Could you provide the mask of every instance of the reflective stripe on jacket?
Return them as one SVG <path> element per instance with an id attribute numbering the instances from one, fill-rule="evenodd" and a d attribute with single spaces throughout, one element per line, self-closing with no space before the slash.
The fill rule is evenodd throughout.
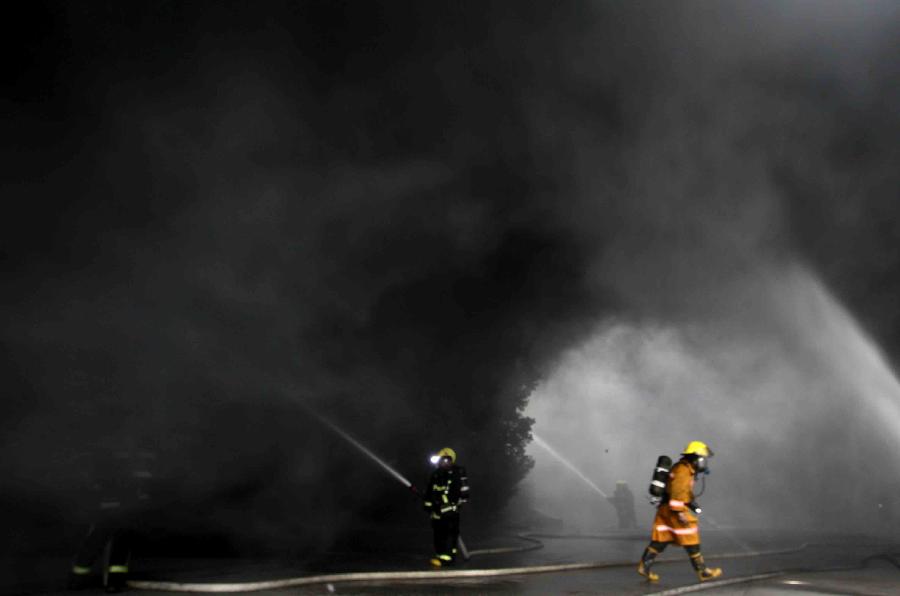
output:
<path id="1" fill-rule="evenodd" d="M 423 499 L 425 508 L 431 511 L 432 519 L 439 519 L 444 515 L 457 512 L 460 505 L 468 501 L 469 489 L 465 469 L 460 466 L 454 465 L 447 469 L 439 468 L 434 471 L 429 480 Z"/>
<path id="2" fill-rule="evenodd" d="M 693 468 L 686 460 L 682 459 L 673 466 L 670 475 L 667 493 L 667 500 L 660 505 L 653 523 L 652 540 L 658 542 L 673 542 L 685 546 L 700 544 L 699 528 L 696 517 L 686 506 L 694 500 L 693 487 L 695 472 Z"/>

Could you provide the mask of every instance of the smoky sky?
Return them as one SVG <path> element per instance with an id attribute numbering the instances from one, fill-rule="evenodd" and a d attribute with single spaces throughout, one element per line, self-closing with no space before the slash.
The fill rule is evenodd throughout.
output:
<path id="1" fill-rule="evenodd" d="M 674 322 L 703 318 L 741 298 L 715 288 L 767 264 L 798 259 L 810 265 L 892 351 L 899 344 L 894 319 L 897 158 L 897 10 L 891 3 L 786 2 L 734 3 L 384 3 L 322 1 L 293 3 L 35 4 L 4 24 L 6 71 L 2 103 L 4 216 L 2 222 L 5 377 L 4 465 L 24 496 L 77 476 L 66 456 L 92 444 L 152 443 L 181 493 L 219 502 L 240 499 L 258 504 L 247 524 L 267 528 L 312 523 L 287 505 L 296 493 L 323 518 L 338 520 L 378 498 L 346 490 L 379 476 L 295 406 L 300 401 L 344 425 L 417 481 L 426 453 L 447 443 L 460 447 L 474 484 L 501 503 L 523 473 L 521 392 L 610 315 Z M 213 524 L 229 525 L 227 506 L 209 514 Z"/>

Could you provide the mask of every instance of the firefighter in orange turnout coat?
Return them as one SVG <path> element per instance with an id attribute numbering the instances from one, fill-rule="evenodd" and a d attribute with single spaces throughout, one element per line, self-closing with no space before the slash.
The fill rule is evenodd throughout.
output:
<path id="1" fill-rule="evenodd" d="M 696 509 L 693 490 L 694 481 L 696 474 L 706 472 L 708 468 L 708 460 L 713 454 L 706 444 L 699 441 L 692 441 L 685 447 L 681 459 L 671 468 L 666 494 L 658 508 L 654 521 L 651 542 L 645 550 L 638 568 L 638 573 L 652 582 L 658 581 L 659 576 L 650 569 L 656 557 L 672 542 L 684 547 L 701 582 L 719 577 L 722 572 L 720 568 L 707 568 L 700 550 L 700 541 L 698 519 L 691 509 Z"/>

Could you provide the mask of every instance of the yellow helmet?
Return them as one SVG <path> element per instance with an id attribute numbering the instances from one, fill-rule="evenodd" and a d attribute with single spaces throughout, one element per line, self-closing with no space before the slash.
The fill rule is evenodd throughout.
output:
<path id="1" fill-rule="evenodd" d="M 437 454 L 438 458 L 449 457 L 454 464 L 456 460 L 456 453 L 453 449 L 449 447 L 445 447 L 440 450 Z"/>
<path id="2" fill-rule="evenodd" d="M 691 441 L 682 452 L 681 455 L 696 455 L 702 457 L 711 457 L 713 453 L 706 444 L 700 441 Z"/>

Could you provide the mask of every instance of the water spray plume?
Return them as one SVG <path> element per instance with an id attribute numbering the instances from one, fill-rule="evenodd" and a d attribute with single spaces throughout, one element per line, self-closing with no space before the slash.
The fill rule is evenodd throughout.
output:
<path id="1" fill-rule="evenodd" d="M 866 333 L 858 322 L 818 279 L 811 276 L 805 282 L 811 286 L 807 291 L 813 297 L 809 300 L 824 320 L 816 326 L 823 338 L 817 346 L 823 357 L 837 374 L 868 408 L 868 413 L 886 429 L 896 448 L 900 448 L 900 381 L 875 340 Z M 821 345 L 840 346 L 841 352 L 825 350 Z"/>
<path id="2" fill-rule="evenodd" d="M 533 434 L 533 442 L 545 450 L 586 483 L 589 487 L 600 495 L 605 499 L 608 499 L 608 495 L 571 463 L 549 445 L 540 437 L 536 434 Z"/>

